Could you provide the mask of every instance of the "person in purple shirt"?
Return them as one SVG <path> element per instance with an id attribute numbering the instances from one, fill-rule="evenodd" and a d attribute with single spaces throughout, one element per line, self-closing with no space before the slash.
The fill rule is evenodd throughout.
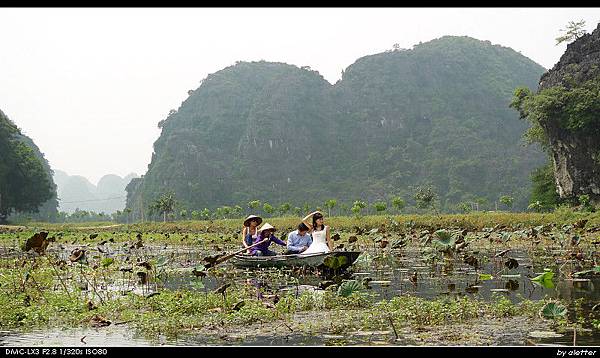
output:
<path id="1" fill-rule="evenodd" d="M 269 240 L 249 249 L 252 256 L 273 256 L 278 254 L 270 250 L 269 249 L 269 245 L 273 242 L 282 246 L 286 246 L 286 243 L 275 236 L 274 233 L 276 230 L 273 226 L 268 223 L 264 223 L 258 230 L 258 234 L 255 240 L 254 238 L 251 244 L 255 244 L 264 240 L 267 239 Z"/>

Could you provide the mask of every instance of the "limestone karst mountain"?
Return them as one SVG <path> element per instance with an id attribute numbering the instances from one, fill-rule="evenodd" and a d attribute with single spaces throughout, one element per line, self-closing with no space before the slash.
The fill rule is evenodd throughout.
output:
<path id="1" fill-rule="evenodd" d="M 491 203 L 506 194 L 515 197 L 515 207 L 526 207 L 530 188 L 529 173 L 545 160 L 540 148 L 523 145 L 521 136 L 528 126 L 509 105 L 514 88 L 521 86 L 534 88 L 545 69 L 512 49 L 471 38 L 446 36 L 405 50 L 398 49 L 360 58 L 345 70 L 341 80 L 332 86 L 318 72 L 282 63 L 258 62 L 240 62 L 208 76 L 172 114 L 158 124 L 163 132 L 154 145 L 154 152 L 146 174 L 142 178 L 132 181 L 128 188 L 128 206 L 136 210 L 143 202 L 145 207 L 160 193 L 172 190 L 185 207 L 192 209 L 240 204 L 256 198 L 274 204 L 286 201 L 299 206 L 304 203 L 321 204 L 329 198 L 350 202 L 359 198 L 372 201 L 398 194 L 410 202 L 415 186 L 432 185 L 439 196 L 441 207 L 447 210 L 463 200 L 483 199 Z"/>
<path id="2" fill-rule="evenodd" d="M 126 195 L 125 188 L 132 178 L 138 177 L 136 173 L 132 173 L 122 178 L 118 175 L 110 174 L 103 176 L 99 181 L 97 186 L 93 184 L 86 178 L 82 176 L 73 175 L 69 175 L 63 171 L 56 170 L 54 178 L 58 188 L 59 206 L 59 210 L 69 213 L 73 213 L 76 209 L 109 214 L 125 208 L 125 199 Z"/>
<path id="3" fill-rule="evenodd" d="M 25 135 L 17 125 L 12 121 L 0 109 L 0 222 L 17 219 L 22 215 L 40 220 L 51 220 L 57 215 L 56 188 L 52 178 L 52 171 L 43 154 L 31 138 Z"/>
<path id="4" fill-rule="evenodd" d="M 538 93 L 545 93 L 547 98 L 560 98 L 557 108 L 551 107 L 545 109 L 548 114 L 548 120 L 536 120 L 543 129 L 549 145 L 549 152 L 553 162 L 554 174 L 559 195 L 564 198 L 577 200 L 579 195 L 590 195 L 594 201 L 600 202 L 600 23 L 592 33 L 586 34 L 568 45 L 566 50 L 557 64 L 541 77 Z"/>

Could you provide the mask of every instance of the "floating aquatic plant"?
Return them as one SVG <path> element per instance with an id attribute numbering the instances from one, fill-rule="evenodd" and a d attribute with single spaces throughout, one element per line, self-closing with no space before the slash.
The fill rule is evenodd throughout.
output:
<path id="1" fill-rule="evenodd" d="M 505 266 L 509 269 L 513 269 L 518 268 L 519 264 L 517 260 L 513 258 L 507 258 L 509 259 L 505 262 Z"/>
<path id="2" fill-rule="evenodd" d="M 446 230 L 442 229 L 435 232 L 436 239 L 432 241 L 433 246 L 437 247 L 439 251 L 445 252 L 449 252 L 455 249 L 456 240 L 451 234 L 451 233 Z"/>
<path id="3" fill-rule="evenodd" d="M 478 277 L 480 281 L 492 280 L 493 278 L 494 277 L 490 274 L 482 274 L 480 273 Z"/>
<path id="4" fill-rule="evenodd" d="M 348 260 L 346 256 L 329 256 L 324 259 L 324 260 L 323 264 L 329 268 L 336 270 L 343 266 L 343 265 L 347 264 Z"/>
<path id="5" fill-rule="evenodd" d="M 560 303 L 552 301 L 544 305 L 540 311 L 540 316 L 544 318 L 551 319 L 555 319 L 560 318 L 565 316 L 567 312 L 567 308 Z"/>
<path id="6" fill-rule="evenodd" d="M 105 268 L 106 268 L 113 264 L 115 259 L 107 257 L 101 260 L 101 266 Z"/>
<path id="7" fill-rule="evenodd" d="M 595 266 L 594 268 L 587 270 L 577 272 L 573 273 L 573 276 L 578 276 L 590 274 L 600 274 L 600 266 Z"/>
<path id="8" fill-rule="evenodd" d="M 347 297 L 353 294 L 353 293 L 361 291 L 363 289 L 363 285 L 356 280 L 350 280 L 343 282 L 338 288 L 337 295 L 343 297 Z"/>
<path id="9" fill-rule="evenodd" d="M 554 286 L 552 279 L 554 276 L 554 272 L 548 269 L 545 269 L 545 272 L 531 279 L 533 283 L 534 282 L 546 288 L 553 288 Z"/>

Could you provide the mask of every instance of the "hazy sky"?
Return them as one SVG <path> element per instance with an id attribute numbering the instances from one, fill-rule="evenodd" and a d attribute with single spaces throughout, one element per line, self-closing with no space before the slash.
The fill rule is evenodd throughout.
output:
<path id="1" fill-rule="evenodd" d="M 73 175 L 83 175 L 95 183 L 105 174 L 111 173 L 123 176 L 131 172 L 144 174 L 150 161 L 154 142 L 161 133 L 156 124 L 186 99 L 188 90 L 197 88 L 204 77 L 239 61 L 267 60 L 312 67 L 333 84 L 340 79 L 342 71 L 360 57 L 389 50 L 396 43 L 405 48 L 446 35 L 465 35 L 512 48 L 547 68 L 551 68 L 566 49 L 566 44 L 555 46 L 555 39 L 569 21 L 586 19 L 586 28 L 590 33 L 600 21 L 600 8 L 330 8 L 240 8 L 236 9 L 172 8 L 108 8 L 26 9 L 0 8 L 0 107 L 40 148 L 54 169 L 64 170 Z"/>

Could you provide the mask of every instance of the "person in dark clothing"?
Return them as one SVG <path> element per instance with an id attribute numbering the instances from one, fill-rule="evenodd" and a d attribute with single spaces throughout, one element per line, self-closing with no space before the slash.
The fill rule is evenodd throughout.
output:
<path id="1" fill-rule="evenodd" d="M 277 244 L 282 246 L 286 246 L 286 243 L 275 236 L 274 233 L 276 230 L 273 226 L 268 223 L 265 223 L 257 230 L 258 234 L 256 238 L 251 240 L 253 245 L 264 240 L 268 238 L 268 240 L 254 247 L 250 248 L 250 253 L 254 256 L 274 256 L 278 253 L 269 250 L 269 245 L 273 242 Z"/>

